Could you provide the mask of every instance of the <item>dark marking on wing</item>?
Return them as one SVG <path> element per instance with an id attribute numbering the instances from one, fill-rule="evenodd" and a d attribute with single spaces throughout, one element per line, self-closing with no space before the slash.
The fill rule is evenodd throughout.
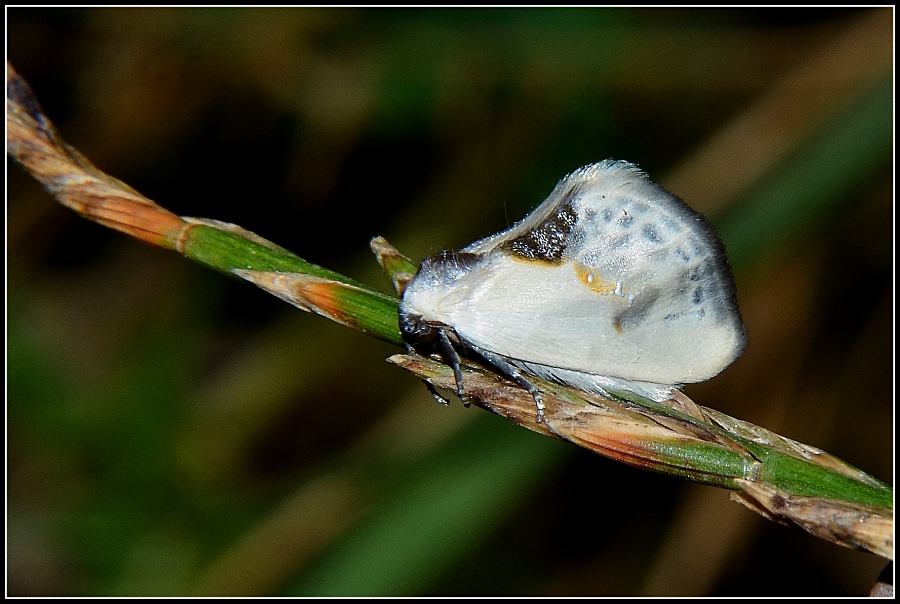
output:
<path id="1" fill-rule="evenodd" d="M 663 242 L 662 238 L 661 238 L 657 228 L 654 224 L 650 223 L 651 224 L 645 224 L 642 232 L 644 239 L 653 244 L 657 245 L 661 245 Z"/>
<path id="2" fill-rule="evenodd" d="M 627 329 L 640 326 L 644 321 L 650 309 L 660 297 L 661 293 L 658 289 L 653 288 L 649 288 L 637 295 L 628 307 L 615 318 L 614 324 L 618 332 L 621 333 Z"/>
<path id="3" fill-rule="evenodd" d="M 572 232 L 578 220 L 578 215 L 573 205 L 573 200 L 580 194 L 583 187 L 576 184 L 568 191 L 554 213 L 530 231 L 502 244 L 500 248 L 521 259 L 559 264 L 563 261 L 564 252 L 569 242 L 569 236 Z"/>

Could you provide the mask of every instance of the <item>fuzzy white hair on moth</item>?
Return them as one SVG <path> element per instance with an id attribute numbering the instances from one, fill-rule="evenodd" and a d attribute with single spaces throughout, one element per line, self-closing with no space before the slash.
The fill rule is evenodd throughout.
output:
<path id="1" fill-rule="evenodd" d="M 528 376 L 535 376 L 603 395 L 625 390 L 661 402 L 671 397 L 674 388 L 712 378 L 734 361 L 745 348 L 745 332 L 736 301 L 734 282 L 721 240 L 703 217 L 678 198 L 651 181 L 640 169 L 625 161 L 605 160 L 576 170 L 561 180 L 546 200 L 527 217 L 506 230 L 455 251 L 443 251 L 425 260 L 406 288 L 399 309 L 400 328 L 408 349 L 425 354 L 438 353 L 454 368 L 458 396 L 467 403 L 460 365 L 460 355 L 482 359 L 527 389 L 535 399 L 539 423 L 545 409 L 539 392 Z M 429 385 L 431 391 L 440 402 L 447 402 Z"/>

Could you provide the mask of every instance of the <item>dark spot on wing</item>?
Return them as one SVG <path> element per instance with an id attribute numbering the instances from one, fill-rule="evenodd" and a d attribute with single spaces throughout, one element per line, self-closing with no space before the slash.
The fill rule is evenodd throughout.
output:
<path id="1" fill-rule="evenodd" d="M 643 226 L 642 233 L 645 239 L 650 242 L 657 245 L 662 244 L 663 242 L 654 224 L 650 223 Z"/>
<path id="2" fill-rule="evenodd" d="M 631 228 L 634 222 L 634 217 L 627 214 L 627 212 L 617 220 L 617 224 L 623 228 L 627 229 Z"/>
<path id="3" fill-rule="evenodd" d="M 632 302 L 629 307 L 617 316 L 614 322 L 617 328 L 621 331 L 640 326 L 644 321 L 649 311 L 659 298 L 662 293 L 657 289 L 649 289 L 640 293 Z"/>
<path id="4" fill-rule="evenodd" d="M 557 263 L 562 261 L 564 252 L 569 242 L 569 236 L 572 232 L 578 220 L 578 216 L 573 206 L 573 200 L 581 191 L 581 187 L 576 185 L 569 190 L 553 214 L 549 216 L 541 223 L 528 232 L 502 244 L 500 248 L 522 259 Z"/>

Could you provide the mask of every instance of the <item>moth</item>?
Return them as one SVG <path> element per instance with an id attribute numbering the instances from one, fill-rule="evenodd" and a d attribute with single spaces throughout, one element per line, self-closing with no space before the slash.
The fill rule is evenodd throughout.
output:
<path id="1" fill-rule="evenodd" d="M 399 309 L 399 325 L 408 350 L 426 354 L 439 353 L 454 369 L 457 395 L 467 403 L 460 365 L 461 356 L 481 359 L 528 390 L 536 401 L 538 422 L 543 420 L 544 406 L 540 392 L 528 377 L 534 376 L 606 396 L 625 390 L 661 402 L 685 384 L 704 381 L 718 374 L 742 353 L 747 339 L 735 296 L 736 290 L 723 244 L 705 219 L 680 199 L 651 181 L 636 165 L 623 161 L 607 160 L 580 168 L 562 179 L 544 202 L 514 226 L 455 251 L 444 250 L 426 259 L 406 288 Z M 438 401 L 448 402 L 429 386 Z"/>

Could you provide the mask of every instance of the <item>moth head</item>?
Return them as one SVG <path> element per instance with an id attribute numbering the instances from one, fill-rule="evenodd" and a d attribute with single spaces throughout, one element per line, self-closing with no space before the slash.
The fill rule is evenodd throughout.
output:
<path id="1" fill-rule="evenodd" d="M 399 309 L 399 324 L 401 333 L 405 343 L 419 351 L 429 353 L 436 350 L 439 334 L 443 332 L 455 344 L 460 344 L 460 339 L 451 325 L 450 315 L 446 312 L 455 297 L 465 294 L 466 288 L 460 284 L 482 260 L 481 255 L 464 252 L 445 250 L 423 261 L 417 273 L 405 290 Z"/>
<path id="2" fill-rule="evenodd" d="M 464 345 L 452 327 L 439 321 L 429 320 L 416 312 L 405 312 L 401 309 L 399 316 L 399 325 L 403 339 L 407 346 L 420 354 L 427 355 L 443 352 L 439 339 L 442 332 L 454 347 L 460 347 Z"/>
<path id="3" fill-rule="evenodd" d="M 417 349 L 423 347 L 432 348 L 438 337 L 439 328 L 428 321 L 426 321 L 422 315 L 408 312 L 401 312 L 399 315 L 399 325 L 402 336 L 405 343 Z"/>

